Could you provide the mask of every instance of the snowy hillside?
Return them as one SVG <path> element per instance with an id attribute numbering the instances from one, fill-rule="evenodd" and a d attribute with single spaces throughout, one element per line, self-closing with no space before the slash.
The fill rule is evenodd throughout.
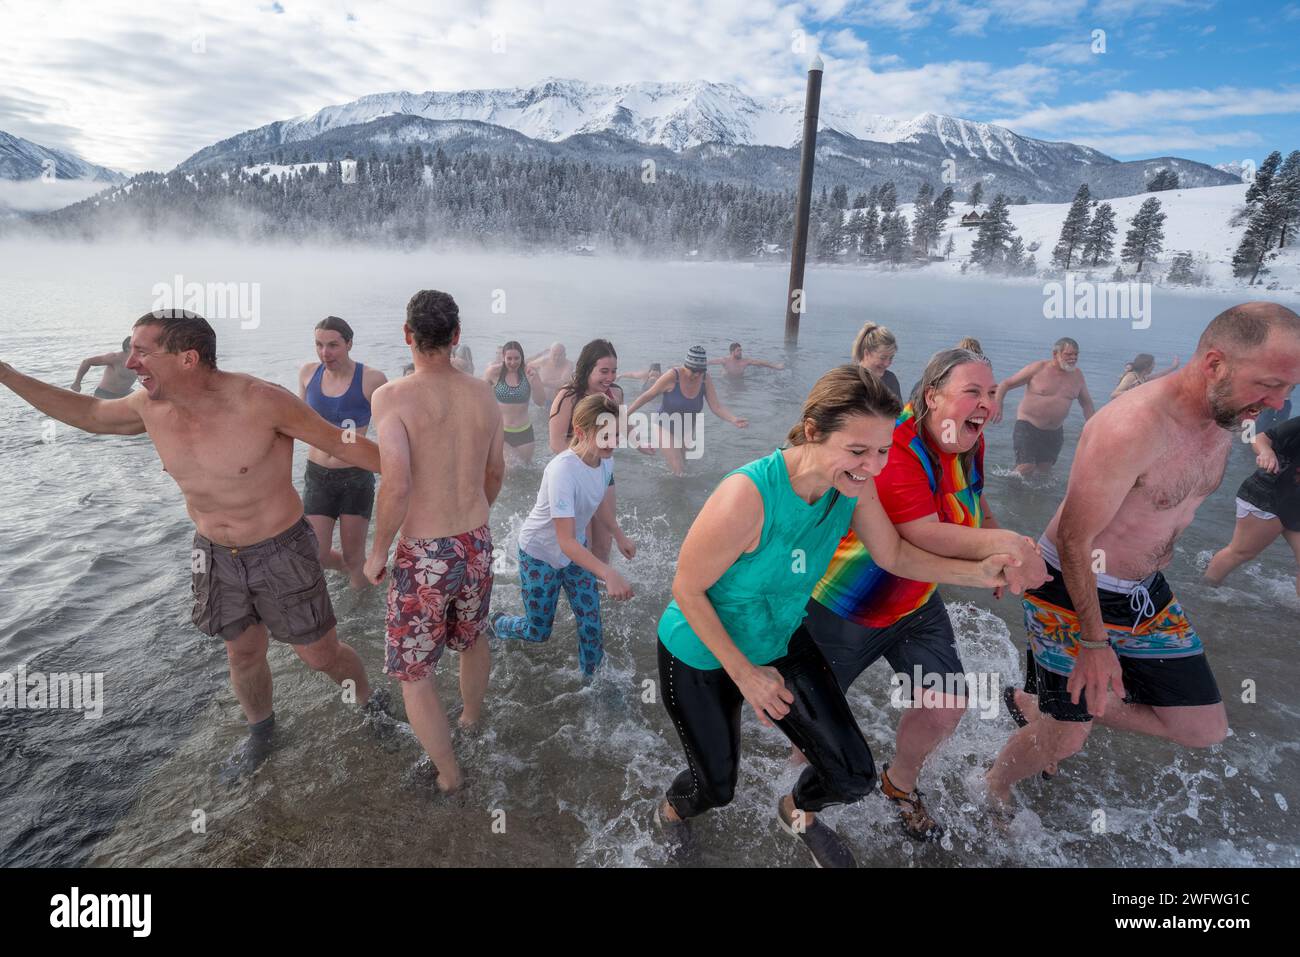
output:
<path id="1" fill-rule="evenodd" d="M 1135 213 L 1147 198 L 1157 197 L 1165 214 L 1163 250 L 1153 271 L 1149 264 L 1143 269 L 1143 278 L 1151 270 L 1153 279 L 1164 275 L 1175 252 L 1192 252 L 1196 271 L 1202 274 L 1213 288 L 1241 290 L 1245 284 L 1232 276 L 1231 259 L 1246 227 L 1227 225 L 1236 211 L 1244 206 L 1246 184 L 1225 186 L 1166 191 L 1106 200 L 1115 210 L 1117 227 L 1116 256 Z M 1050 267 L 1052 254 L 1070 204 L 1032 204 L 1009 207 L 1010 220 L 1028 248 L 1036 242 L 1040 245 L 1034 254 L 1040 271 Z M 949 260 L 923 268 L 947 272 L 959 272 L 963 262 L 968 261 L 978 229 L 960 227 L 959 218 L 971 210 L 967 204 L 954 204 L 954 216 L 946 221 L 938 248 L 943 250 L 950 234 L 954 240 L 954 252 Z M 1292 245 L 1270 264 L 1269 271 L 1256 286 L 1300 291 L 1300 247 Z M 1115 267 L 1114 263 L 1094 269 L 1098 278 L 1109 278 Z M 899 206 L 910 222 L 914 213 L 911 203 Z M 1124 265 L 1125 276 L 1133 274 L 1132 266 Z"/>

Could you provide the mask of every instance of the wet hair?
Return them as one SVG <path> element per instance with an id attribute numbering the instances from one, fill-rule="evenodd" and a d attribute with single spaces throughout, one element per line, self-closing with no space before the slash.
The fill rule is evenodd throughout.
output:
<path id="1" fill-rule="evenodd" d="M 933 449 L 923 424 L 931 410 L 926 395 L 928 389 L 942 389 L 947 383 L 956 367 L 971 363 L 979 363 L 991 367 L 991 361 L 981 354 L 962 348 L 937 351 L 929 360 L 910 397 L 909 404 L 913 410 L 916 430 L 930 456 L 933 465 L 938 466 L 937 450 Z M 978 445 L 960 455 L 962 470 L 967 470 L 969 458 L 975 454 Z"/>
<path id="2" fill-rule="evenodd" d="M 415 294 L 407 304 L 405 328 L 411 332 L 417 348 L 422 354 L 447 348 L 460 328 L 459 309 L 454 299 L 447 293 L 435 290 L 421 290 Z"/>
<path id="3" fill-rule="evenodd" d="M 1257 301 L 1237 305 L 1221 313 L 1210 322 L 1198 340 L 1196 355 L 1202 355 L 1213 347 L 1231 355 L 1251 351 L 1263 344 L 1275 326 L 1300 336 L 1300 316 L 1291 310 L 1276 303 Z"/>
<path id="4" fill-rule="evenodd" d="M 1129 365 L 1131 371 L 1141 374 L 1149 372 L 1154 368 L 1155 360 L 1153 354 L 1143 353 L 1139 353 L 1134 358 Z"/>
<path id="5" fill-rule="evenodd" d="M 978 339 L 971 337 L 965 337 L 957 343 L 957 348 L 969 351 L 981 356 L 984 355 L 981 344 Z"/>
<path id="6" fill-rule="evenodd" d="M 873 322 L 868 322 L 861 329 L 857 335 L 852 346 L 852 357 L 855 362 L 860 362 L 868 352 L 875 352 L 885 348 L 897 348 L 897 342 L 895 336 L 888 328 Z"/>
<path id="7" fill-rule="evenodd" d="M 133 328 L 148 326 L 160 328 L 159 344 L 168 354 L 177 354 L 189 351 L 197 352 L 200 364 L 210 369 L 216 370 L 216 334 L 207 320 L 195 313 L 185 310 L 172 309 L 154 311 L 143 315 L 134 323 Z"/>
<path id="8" fill-rule="evenodd" d="M 517 351 L 521 358 L 520 373 L 521 377 L 526 375 L 525 363 L 526 355 L 522 346 L 519 342 L 512 340 L 506 342 L 501 348 L 501 367 L 498 378 L 498 383 L 503 382 L 507 373 L 507 368 L 505 360 L 506 353 L 513 351 Z"/>
<path id="9" fill-rule="evenodd" d="M 1053 344 L 1053 353 L 1057 353 L 1062 351 L 1067 348 L 1073 348 L 1076 352 L 1081 351 L 1078 342 L 1072 338 L 1068 337 L 1062 337 Z"/>
<path id="10" fill-rule="evenodd" d="M 354 336 L 353 330 L 347 322 L 341 318 L 331 315 L 320 321 L 315 327 L 316 330 L 323 330 L 336 332 L 351 346 Z"/>
<path id="11" fill-rule="evenodd" d="M 649 363 L 648 372 L 652 374 L 662 375 L 662 365 L 658 362 Z"/>
<path id="12" fill-rule="evenodd" d="M 810 420 L 817 432 L 823 436 L 841 430 L 847 418 L 854 415 L 873 415 L 895 420 L 901 411 L 901 403 L 876 375 L 858 365 L 845 364 L 831 369 L 817 380 L 804 403 L 799 422 L 789 430 L 787 444 L 795 447 L 807 443 L 804 426 Z"/>
<path id="13" fill-rule="evenodd" d="M 123 339 L 121 352 L 129 352 L 131 348 L 131 337 L 129 336 Z"/>
<path id="14" fill-rule="evenodd" d="M 594 394 L 586 397 L 575 406 L 572 421 L 574 434 L 570 441 L 570 448 L 575 448 L 579 441 L 577 433 L 580 429 L 589 436 L 594 435 L 599 425 L 600 418 L 606 414 L 618 417 L 618 404 L 606 395 Z"/>
<path id="15" fill-rule="evenodd" d="M 740 342 L 732 342 L 728 347 L 728 352 L 731 352 L 739 348 L 743 348 Z"/>
<path id="16" fill-rule="evenodd" d="M 594 339 L 583 346 L 570 381 L 561 387 L 558 394 L 572 396 L 574 400 L 574 412 L 578 404 L 588 395 L 588 382 L 598 362 L 603 358 L 610 357 L 617 359 L 617 354 L 612 343 L 605 339 Z M 562 403 L 556 403 L 556 412 Z"/>

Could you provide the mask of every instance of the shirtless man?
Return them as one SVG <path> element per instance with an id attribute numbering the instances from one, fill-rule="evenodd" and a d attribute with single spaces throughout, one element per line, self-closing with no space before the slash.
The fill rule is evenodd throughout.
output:
<path id="1" fill-rule="evenodd" d="M 1076 397 L 1087 421 L 1095 414 L 1095 408 L 1082 374 L 1077 368 L 1080 347 L 1074 339 L 1064 337 L 1054 342 L 1052 358 L 1033 362 L 999 384 L 995 394 L 996 406 L 990 418 L 990 425 L 999 422 L 1003 415 L 1003 403 L 1008 392 L 1026 385 L 1026 395 L 1019 405 L 1013 437 L 1017 471 L 1023 478 L 1038 473 L 1047 476 L 1057 460 L 1063 444 L 1063 424 Z"/>
<path id="2" fill-rule="evenodd" d="M 94 397 L 100 399 L 116 399 L 126 397 L 131 391 L 136 379 L 136 374 L 126 367 L 131 348 L 131 336 L 123 340 L 121 351 L 89 357 L 82 361 L 70 389 L 80 393 L 83 379 L 91 367 L 101 366 L 105 367 L 101 380 L 94 393 Z"/>
<path id="3" fill-rule="evenodd" d="M 379 471 L 379 447 L 360 436 L 352 443 L 285 388 L 250 376 L 216 369 L 216 334 L 204 318 L 176 309 L 145 314 L 134 325 L 128 366 L 143 386 L 123 399 L 101 400 L 43 383 L 0 363 L 0 382 L 45 415 L 93 434 L 150 435 L 163 467 L 179 485 L 196 528 L 191 559 L 194 624 L 206 635 L 224 638 L 232 686 L 250 726 L 250 736 L 236 754 L 228 770 L 251 771 L 269 752 L 274 721 L 271 674 L 267 661 L 268 635 L 289 644 L 307 665 L 340 683 L 350 679 L 361 706 L 370 703 L 370 690 L 362 663 L 355 651 L 339 640 L 314 537 L 291 479 L 294 438 L 370 471 Z"/>
<path id="4" fill-rule="evenodd" d="M 772 363 L 761 359 L 745 358 L 741 344 L 737 342 L 732 342 L 729 347 L 729 355 L 718 359 L 710 360 L 709 365 L 722 365 L 726 376 L 731 379 L 742 379 L 745 373 L 745 369 L 750 366 L 781 370 L 786 367 L 781 363 Z"/>
<path id="5" fill-rule="evenodd" d="M 1015 692 L 1013 716 L 1026 723 L 1010 738 L 987 777 L 991 799 L 1006 805 L 1012 785 L 1080 751 L 1095 721 L 1110 727 L 1165 738 L 1188 747 L 1207 747 L 1222 741 L 1227 731 L 1227 715 L 1200 641 L 1160 571 L 1171 563 L 1175 544 L 1201 502 L 1221 484 L 1235 432 L 1265 407 L 1279 408 L 1292 384 L 1300 380 L 1300 317 L 1282 305 L 1253 301 L 1225 311 L 1208 324 L 1188 365 L 1110 402 L 1083 429 L 1064 499 L 1039 542 L 1052 579 L 1023 598 L 1030 649 L 1025 692 Z"/>
<path id="6" fill-rule="evenodd" d="M 376 585 L 384 578 L 391 544 L 401 528 L 388 593 L 385 672 L 400 680 L 408 718 L 438 771 L 437 785 L 444 793 L 456 790 L 462 783 L 446 715 L 433 681 L 436 664 L 447 646 L 460 652 L 461 728 L 471 728 L 479 719 L 490 672 L 489 642 L 478 639 L 487 625 L 493 579 L 489 510 L 501 489 L 505 466 L 502 416 L 490 384 L 453 368 L 449 353 L 461 336 L 458 306 L 447 293 L 424 289 L 408 302 L 405 334 L 416 372 L 378 388 L 372 402 L 381 458 L 386 468 L 379 492 L 374 542 L 363 572 Z"/>
<path id="7" fill-rule="evenodd" d="M 545 403 L 549 405 L 553 401 L 556 394 L 570 379 L 574 370 L 574 363 L 568 359 L 564 345 L 555 341 L 548 349 L 527 360 L 527 368 L 534 368 L 538 371 L 545 393 Z"/>

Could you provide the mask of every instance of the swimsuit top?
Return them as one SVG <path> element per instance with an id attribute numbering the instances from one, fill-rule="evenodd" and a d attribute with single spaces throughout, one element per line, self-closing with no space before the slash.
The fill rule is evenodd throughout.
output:
<path id="1" fill-rule="evenodd" d="M 531 386 L 526 375 L 521 368 L 520 373 L 520 383 L 515 386 L 509 385 L 506 380 L 507 372 L 503 369 L 494 387 L 495 396 L 498 402 L 504 404 L 527 404 L 531 398 Z"/>
<path id="2" fill-rule="evenodd" d="M 660 411 L 664 413 L 691 414 L 698 414 L 702 412 L 705 401 L 705 394 L 706 386 L 702 378 L 699 393 L 694 397 L 686 397 L 681 389 L 680 373 L 674 368 L 675 383 L 673 389 L 663 394 Z"/>
<path id="3" fill-rule="evenodd" d="M 350 421 L 355 427 L 362 428 L 368 425 L 371 419 L 371 405 L 364 395 L 363 386 L 363 364 L 356 363 L 353 379 L 347 391 L 340 396 L 328 396 L 324 394 L 321 385 L 324 368 L 323 362 L 316 369 L 306 389 L 306 402 L 324 419 L 339 428 L 345 428 L 344 423 Z"/>
<path id="4" fill-rule="evenodd" d="M 744 474 L 755 485 L 763 501 L 763 524 L 758 547 L 751 553 L 742 553 L 706 592 L 716 614 L 737 648 L 755 665 L 765 665 L 786 654 L 790 639 L 804 618 L 813 587 L 822 576 L 850 524 L 857 501 L 829 488 L 814 504 L 803 500 L 794 490 L 781 449 L 727 474 Z M 675 599 L 669 603 L 658 624 L 658 638 L 675 657 L 691 667 L 708 671 L 722 666 L 696 634 Z"/>

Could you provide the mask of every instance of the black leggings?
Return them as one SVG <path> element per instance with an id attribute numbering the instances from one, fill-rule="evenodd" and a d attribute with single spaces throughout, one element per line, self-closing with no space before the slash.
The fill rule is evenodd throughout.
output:
<path id="1" fill-rule="evenodd" d="M 832 671 L 806 629 L 801 625 L 792 637 L 786 655 L 768 665 L 777 669 L 794 698 L 787 716 L 774 723 L 810 761 L 793 789 L 795 807 L 815 813 L 830 805 L 855 802 L 870 792 L 876 777 L 872 755 Z M 733 798 L 739 770 L 741 714 L 745 699 L 724 669 L 703 670 L 686 665 L 659 642 L 658 660 L 665 707 L 674 721 L 690 767 L 678 775 L 665 796 L 680 817 L 689 818 L 729 803 Z"/>

